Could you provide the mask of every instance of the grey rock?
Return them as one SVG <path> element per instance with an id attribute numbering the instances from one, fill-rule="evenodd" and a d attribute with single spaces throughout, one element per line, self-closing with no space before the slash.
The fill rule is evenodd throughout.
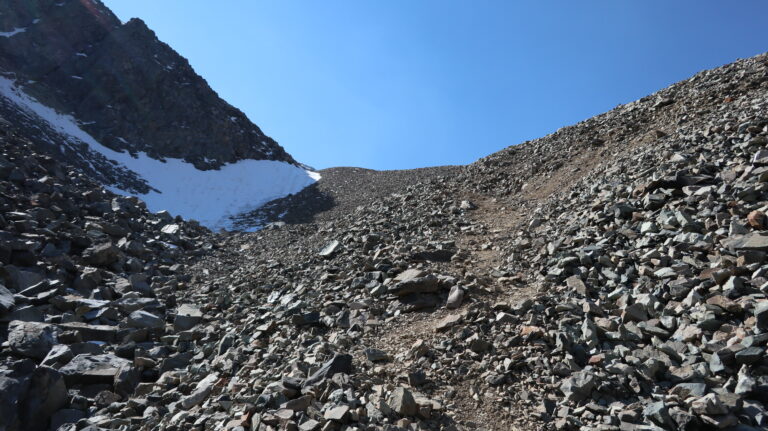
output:
<path id="1" fill-rule="evenodd" d="M 565 395 L 567 399 L 574 401 L 579 401 L 590 396 L 593 389 L 597 384 L 598 381 L 595 375 L 587 371 L 582 371 L 575 373 L 564 381 L 560 387 L 560 389 Z"/>
<path id="2" fill-rule="evenodd" d="M 122 369 L 128 367 L 132 366 L 130 361 L 111 354 L 92 355 L 92 354 L 78 354 L 68 363 L 58 370 L 64 377 L 68 387 L 75 384 L 108 384 L 113 385 L 115 382 L 115 377 L 119 375 Z"/>
<path id="3" fill-rule="evenodd" d="M 745 349 L 741 350 L 735 354 L 735 358 L 738 364 L 752 364 L 758 361 L 763 357 L 764 353 L 764 349 L 757 347 L 752 346 Z"/>
<path id="4" fill-rule="evenodd" d="M 338 240 L 333 240 L 322 248 L 318 254 L 319 256 L 328 258 L 333 256 L 340 248 L 341 244 Z"/>
<path id="5" fill-rule="evenodd" d="M 164 327 L 164 321 L 159 317 L 151 313 L 142 310 L 138 310 L 131 313 L 128 318 L 128 324 L 133 327 L 138 328 L 156 329 Z"/>
<path id="6" fill-rule="evenodd" d="M 414 398 L 410 391 L 402 387 L 398 387 L 393 390 L 387 399 L 387 403 L 392 409 L 396 413 L 401 416 L 415 416 L 418 409 L 418 407 Z"/>
<path id="7" fill-rule="evenodd" d="M 8 341 L 11 349 L 14 353 L 40 360 L 44 359 L 48 353 L 57 342 L 57 336 L 59 332 L 55 327 L 49 324 L 32 322 L 25 322 L 16 320 L 9 323 L 9 328 Z"/>
<path id="8" fill-rule="evenodd" d="M 662 401 L 648 404 L 643 411 L 644 416 L 654 423 L 662 427 L 667 428 L 674 427 L 674 423 L 667 407 Z"/>
<path id="9" fill-rule="evenodd" d="M 756 319 L 756 324 L 757 328 L 761 331 L 768 331 L 768 300 L 763 300 L 758 303 L 754 310 L 754 315 Z"/>
<path id="10" fill-rule="evenodd" d="M 451 289 L 449 293 L 448 299 L 446 305 L 450 309 L 454 309 L 460 307 L 463 301 L 464 295 L 464 291 L 459 285 L 454 285 Z"/>
<path id="11" fill-rule="evenodd" d="M 189 330 L 201 322 L 203 314 L 198 307 L 188 304 L 183 304 L 178 307 L 174 321 L 174 330 L 181 331 Z"/>
<path id="12" fill-rule="evenodd" d="M 704 383 L 681 383 L 672 388 L 670 392 L 682 398 L 686 398 L 690 396 L 702 397 L 706 392 L 708 386 Z"/>
<path id="13" fill-rule="evenodd" d="M 324 413 L 324 418 L 327 420 L 343 423 L 347 422 L 349 415 L 350 408 L 346 405 L 342 405 L 331 408 Z"/>
<path id="14" fill-rule="evenodd" d="M 740 236 L 735 236 L 722 240 L 722 244 L 727 248 L 734 250 L 749 250 L 768 251 L 768 234 L 760 232 L 755 232 Z"/>
<path id="15" fill-rule="evenodd" d="M 26 429 L 45 429 L 48 425 L 49 420 L 53 414 L 65 406 L 68 402 L 69 397 L 63 376 L 56 370 L 46 367 L 38 367 L 32 374 L 28 393 L 23 406 L 22 415 Z"/>
<path id="16" fill-rule="evenodd" d="M 180 404 L 182 408 L 189 409 L 203 402 L 211 393 L 215 384 L 218 380 L 218 376 L 215 374 L 210 374 L 198 382 L 191 394 L 181 399 Z"/>
<path id="17" fill-rule="evenodd" d="M 22 403 L 26 396 L 29 386 L 29 379 L 24 376 L 15 376 L 11 377 L 0 374 L 0 392 L 3 396 L 0 399 L 0 428 L 5 429 L 11 429 L 18 428 L 21 420 Z"/>
<path id="18" fill-rule="evenodd" d="M 0 284 L 0 314 L 5 313 L 9 311 L 13 308 L 15 304 L 15 300 L 12 293 L 4 286 Z"/>
<path id="19" fill-rule="evenodd" d="M 396 284 L 389 289 L 389 293 L 399 296 L 403 296 L 415 294 L 431 293 L 436 292 L 440 289 L 438 282 L 438 278 L 433 275 L 426 275 L 426 276 L 411 278 L 407 279 Z"/>
<path id="20" fill-rule="evenodd" d="M 368 348 L 364 350 L 367 359 L 372 362 L 376 362 L 389 360 L 389 355 L 385 352 L 381 350 L 372 348 Z"/>
<path id="21" fill-rule="evenodd" d="M 60 430 L 63 425 L 68 424 L 74 424 L 85 417 L 86 417 L 86 413 L 84 411 L 76 409 L 61 409 L 55 413 L 51 419 L 50 424 L 50 429 L 55 430 Z"/>
<path id="22" fill-rule="evenodd" d="M 302 387 L 309 387 L 315 385 L 340 373 L 351 374 L 352 370 L 352 356 L 347 354 L 336 354 L 333 358 L 322 365 L 317 371 L 307 378 Z"/>
<path id="23" fill-rule="evenodd" d="M 313 419 L 309 419 L 301 424 L 300 426 L 299 424 L 299 430 L 302 431 L 316 431 L 320 426 L 320 422 L 317 421 Z"/>
<path id="24" fill-rule="evenodd" d="M 121 254 L 120 250 L 111 243 L 105 243 L 101 244 L 95 245 L 83 251 L 83 258 L 87 264 L 97 266 L 107 266 L 116 263 L 120 258 Z"/>

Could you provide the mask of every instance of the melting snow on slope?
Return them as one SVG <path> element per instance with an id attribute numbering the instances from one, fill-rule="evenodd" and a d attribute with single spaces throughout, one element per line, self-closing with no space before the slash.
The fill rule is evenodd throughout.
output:
<path id="1" fill-rule="evenodd" d="M 19 28 L 15 28 L 12 30 L 8 32 L 0 32 L 0 37 L 10 38 L 16 35 L 27 31 L 27 27 L 23 27 Z"/>
<path id="2" fill-rule="evenodd" d="M 151 211 L 166 210 L 173 214 L 200 221 L 204 225 L 213 229 L 231 227 L 229 217 L 258 208 L 269 201 L 301 190 L 320 179 L 318 174 L 284 162 L 261 160 L 247 160 L 225 165 L 219 170 L 202 171 L 179 159 L 168 159 L 164 162 L 149 157 L 142 152 L 136 159 L 126 153 L 119 153 L 102 145 L 80 128 L 73 117 L 61 114 L 50 108 L 41 104 L 16 87 L 12 80 L 0 76 L 0 93 L 20 107 L 39 116 L 60 133 L 71 136 L 87 144 L 94 150 L 134 171 L 142 177 L 154 188 L 161 191 L 140 195 Z M 112 188 L 116 193 L 127 194 L 121 190 Z"/>

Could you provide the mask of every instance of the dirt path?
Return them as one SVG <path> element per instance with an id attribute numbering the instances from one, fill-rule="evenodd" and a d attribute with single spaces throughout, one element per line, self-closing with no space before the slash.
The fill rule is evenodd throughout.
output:
<path id="1" fill-rule="evenodd" d="M 493 277 L 490 273 L 504 264 L 506 258 L 494 244 L 511 236 L 522 219 L 521 212 L 506 207 L 495 199 L 474 195 L 466 196 L 478 208 L 471 212 L 472 219 L 480 223 L 482 229 L 463 235 L 456 241 L 460 250 L 468 252 L 471 271 L 479 280 L 478 286 L 471 289 L 461 307 L 452 311 L 444 307 L 432 312 L 421 312 L 404 314 L 391 319 L 361 341 L 367 346 L 385 351 L 393 360 L 380 370 L 393 385 L 417 367 L 417 359 L 410 354 L 417 343 L 425 343 L 433 347 L 451 336 L 437 331 L 439 323 L 448 316 L 457 314 L 466 315 L 470 308 L 480 305 L 489 307 L 498 302 L 513 304 L 533 295 L 535 289 Z M 511 420 L 516 411 L 494 402 L 492 395 L 481 394 L 471 379 L 454 379 L 450 381 L 431 382 L 424 387 L 425 395 L 446 401 L 459 424 L 470 428 L 507 431 L 515 429 Z"/>
<path id="2" fill-rule="evenodd" d="M 381 367 L 377 370 L 385 374 L 390 383 L 395 384 L 417 366 L 417 361 L 411 354 L 415 344 L 425 343 L 433 347 L 450 336 L 436 331 L 440 322 L 448 316 L 457 314 L 466 315 L 470 308 L 479 305 L 490 307 L 499 302 L 514 304 L 536 295 L 537 287 L 518 281 L 492 276 L 493 271 L 504 266 L 507 256 L 502 253 L 498 244 L 514 239 L 532 211 L 542 201 L 568 189 L 601 165 L 605 155 L 601 148 L 575 155 L 573 162 L 556 175 L 535 175 L 522 192 L 511 198 L 493 198 L 477 194 L 467 194 L 464 198 L 477 206 L 470 216 L 481 228 L 467 232 L 456 240 L 459 249 L 469 253 L 470 270 L 477 277 L 479 286 L 471 290 L 461 307 L 455 310 L 441 308 L 433 312 L 423 312 L 400 315 L 389 320 L 362 341 L 367 346 L 386 351 L 393 360 L 385 367 Z M 484 393 L 473 378 L 456 378 L 451 381 L 432 382 L 425 387 L 425 395 L 446 401 L 458 424 L 474 429 L 493 431 L 528 429 L 515 427 L 515 419 L 528 416 L 530 406 L 505 405 L 498 402 L 501 398 L 492 393 Z M 648 140 L 642 139 L 628 144 L 628 148 L 646 144 Z"/>

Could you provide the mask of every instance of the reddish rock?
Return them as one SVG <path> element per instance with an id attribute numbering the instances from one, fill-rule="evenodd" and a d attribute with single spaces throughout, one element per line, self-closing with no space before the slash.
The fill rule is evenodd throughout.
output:
<path id="1" fill-rule="evenodd" d="M 765 229 L 766 225 L 766 214 L 758 210 L 750 212 L 747 218 L 750 226 L 757 229 Z"/>

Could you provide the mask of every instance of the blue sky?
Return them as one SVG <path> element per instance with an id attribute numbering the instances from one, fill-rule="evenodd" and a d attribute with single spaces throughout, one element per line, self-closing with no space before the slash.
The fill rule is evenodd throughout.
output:
<path id="1" fill-rule="evenodd" d="M 401 169 L 450 164 L 465 164 L 506 147 L 541 136 L 649 94 L 697 72 L 768 51 L 767 1 L 662 0 L 620 1 L 358 0 L 290 1 L 233 0 L 212 2 L 203 0 L 103 0 L 123 20 L 140 16 L 161 39 L 183 54 L 219 95 L 242 111 L 298 160 L 315 167 L 358 166 L 375 169 Z"/>

